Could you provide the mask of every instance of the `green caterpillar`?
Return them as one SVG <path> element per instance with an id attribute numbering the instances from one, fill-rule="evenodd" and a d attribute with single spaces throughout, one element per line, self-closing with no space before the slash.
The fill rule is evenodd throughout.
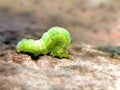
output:
<path id="1" fill-rule="evenodd" d="M 56 26 L 51 28 L 46 32 L 45 32 L 41 38 L 42 39 L 37 40 L 29 39 L 24 39 L 19 42 L 18 43 L 16 47 L 17 52 L 20 52 L 31 53 L 35 56 L 39 56 L 41 54 L 45 55 L 49 53 L 52 56 L 62 58 L 68 58 L 68 54 L 66 50 L 69 45 L 70 45 L 71 41 L 70 35 L 68 31 L 65 29 L 61 27 Z"/>

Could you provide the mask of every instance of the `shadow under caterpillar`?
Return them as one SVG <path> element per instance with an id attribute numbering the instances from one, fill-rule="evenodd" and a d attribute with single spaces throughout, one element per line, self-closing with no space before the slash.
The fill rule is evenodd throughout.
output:
<path id="1" fill-rule="evenodd" d="M 66 29 L 61 27 L 56 26 L 51 28 L 46 32 L 45 32 L 39 40 L 28 39 L 24 39 L 18 42 L 17 46 L 16 47 L 17 52 L 25 52 L 32 53 L 35 57 L 40 55 L 41 54 L 45 55 L 49 53 L 52 56 L 62 58 L 68 58 L 68 54 L 66 50 L 68 46 L 69 46 L 71 42 L 71 38 L 69 33 Z"/>

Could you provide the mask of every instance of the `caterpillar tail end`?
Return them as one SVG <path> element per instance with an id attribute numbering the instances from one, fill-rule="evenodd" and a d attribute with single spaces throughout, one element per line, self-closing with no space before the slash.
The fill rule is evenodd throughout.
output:
<path id="1" fill-rule="evenodd" d="M 20 40 L 16 46 L 16 50 L 18 53 L 21 52 L 21 42 Z"/>
<path id="2" fill-rule="evenodd" d="M 27 39 L 23 39 L 22 40 L 18 42 L 18 44 L 16 45 L 16 50 L 19 53 L 19 52 L 24 51 L 26 52 L 29 46 L 28 46 L 29 45 L 29 41 L 32 41 Z M 31 42 L 30 42 L 31 43 Z M 28 44 L 28 45 L 27 44 Z"/>

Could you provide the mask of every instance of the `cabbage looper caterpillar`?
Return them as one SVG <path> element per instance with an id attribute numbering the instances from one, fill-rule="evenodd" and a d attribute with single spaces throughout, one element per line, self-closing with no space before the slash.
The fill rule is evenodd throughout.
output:
<path id="1" fill-rule="evenodd" d="M 24 39 L 18 42 L 18 43 L 16 47 L 17 52 L 26 52 L 31 53 L 35 56 L 37 56 L 41 54 L 45 55 L 49 53 L 50 53 L 51 56 L 62 58 L 68 58 L 68 53 L 66 51 L 67 47 L 70 45 L 71 41 L 70 35 L 68 31 L 65 29 L 61 27 L 56 26 L 51 28 L 46 32 L 45 32 L 41 38 L 42 39 L 37 40 L 29 39 Z"/>

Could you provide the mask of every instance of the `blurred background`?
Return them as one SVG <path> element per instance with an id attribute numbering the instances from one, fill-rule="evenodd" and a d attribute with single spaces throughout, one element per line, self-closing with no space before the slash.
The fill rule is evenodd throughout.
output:
<path id="1" fill-rule="evenodd" d="M 82 43 L 100 46 L 103 45 L 120 45 L 119 39 L 120 37 L 120 25 L 119 27 L 120 21 L 120 1 L 118 0 L 0 0 L 0 40 L 5 42 L 6 43 L 12 43 L 16 44 L 16 40 L 18 41 L 23 38 L 33 38 L 37 39 L 49 28 L 53 26 L 61 26 L 68 29 L 70 31 L 72 39 L 72 43 Z M 8 40 L 11 36 L 12 40 Z"/>

